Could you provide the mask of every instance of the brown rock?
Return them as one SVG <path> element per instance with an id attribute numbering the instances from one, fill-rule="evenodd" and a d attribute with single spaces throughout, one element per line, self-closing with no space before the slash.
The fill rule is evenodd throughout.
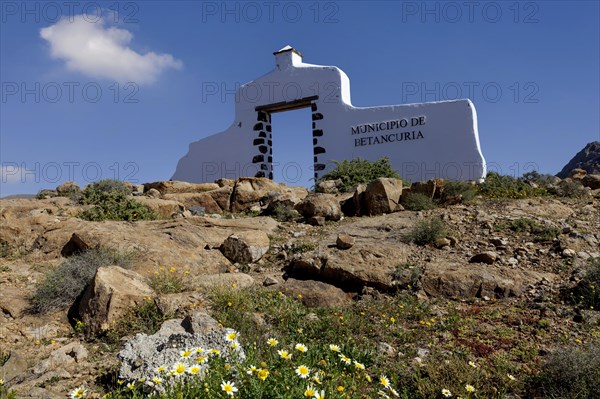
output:
<path id="1" fill-rule="evenodd" d="M 145 191 L 145 195 L 150 198 L 161 198 L 161 194 L 157 189 L 153 188 L 152 188 Z"/>
<path id="2" fill-rule="evenodd" d="M 0 293 L 0 309 L 6 313 L 10 314 L 14 318 L 19 318 L 24 315 L 27 310 L 30 306 L 29 298 L 30 294 L 21 288 L 9 285 L 4 287 L 4 283 Z"/>
<path id="3" fill-rule="evenodd" d="M 576 168 L 571 170 L 568 177 L 572 179 L 582 179 L 585 175 L 586 177 L 587 171 L 585 170 L 580 168 Z"/>
<path id="4" fill-rule="evenodd" d="M 581 182 L 584 187 L 588 187 L 593 190 L 595 190 L 600 189 L 600 174 L 589 174 L 584 176 L 581 180 Z"/>
<path id="5" fill-rule="evenodd" d="M 487 251 L 475 255 L 471 258 L 469 262 L 472 263 L 481 263 L 492 264 L 496 261 L 498 257 L 497 253 L 496 253 L 492 251 Z"/>
<path id="6" fill-rule="evenodd" d="M 345 249 L 349 249 L 354 245 L 355 241 L 354 237 L 350 236 L 346 234 L 341 233 L 337 235 L 336 244 L 337 248 L 345 250 Z"/>
<path id="7" fill-rule="evenodd" d="M 358 216 L 364 215 L 364 211 L 366 210 L 365 193 L 367 185 L 365 184 L 359 184 L 356 188 L 354 192 L 352 200 L 354 207 L 354 214 Z"/>
<path id="8" fill-rule="evenodd" d="M 203 311 L 199 311 L 185 317 L 181 324 L 184 329 L 189 333 L 194 334 L 206 335 L 209 331 L 217 331 L 222 328 L 219 324 L 219 322 Z"/>
<path id="9" fill-rule="evenodd" d="M 204 296 L 201 292 L 195 291 L 186 291 L 186 292 L 167 294 L 163 294 L 159 296 L 156 302 L 158 307 L 163 314 L 179 314 L 187 312 L 189 310 L 201 305 L 204 301 Z"/>
<path id="10" fill-rule="evenodd" d="M 169 219 L 181 213 L 185 210 L 183 205 L 179 202 L 171 200 L 160 199 L 141 196 L 134 197 L 134 199 L 149 208 L 157 215 L 159 219 Z"/>
<path id="11" fill-rule="evenodd" d="M 302 196 L 302 192 L 307 193 L 306 189 L 301 188 L 299 189 L 278 184 L 269 179 L 263 178 L 239 178 L 235 184 L 231 198 L 231 212 L 245 212 L 255 206 L 267 208 L 269 202 L 282 194 L 296 195 Z"/>
<path id="12" fill-rule="evenodd" d="M 88 352 L 82 344 L 78 342 L 72 342 L 53 351 L 48 358 L 36 365 L 33 370 L 35 374 L 43 374 L 47 372 L 58 368 L 65 369 L 76 363 L 82 364 L 88 357 Z"/>
<path id="13" fill-rule="evenodd" d="M 246 263 L 253 263 L 257 261 L 269 250 L 270 244 L 270 240 L 267 234 L 262 231 L 248 231 L 244 232 L 240 232 L 234 235 L 229 236 L 223 243 L 220 248 L 223 255 L 233 262 Z"/>
<path id="14" fill-rule="evenodd" d="M 338 188 L 341 184 L 343 182 L 339 179 L 335 180 L 327 180 L 321 181 L 317 183 L 315 191 L 322 193 L 332 194 L 336 194 L 339 192 Z"/>
<path id="15" fill-rule="evenodd" d="M 192 183 L 176 181 L 159 181 L 161 182 L 144 183 L 144 190 L 147 191 L 151 189 L 155 189 L 159 191 L 162 195 L 166 194 L 183 193 L 197 193 L 209 191 L 217 189 L 221 186 L 215 183 Z"/>
<path id="16" fill-rule="evenodd" d="M 314 226 L 324 226 L 325 224 L 325 217 L 321 216 L 312 216 L 308 221 L 308 223 Z"/>
<path id="17" fill-rule="evenodd" d="M 8 383 L 14 378 L 27 371 L 28 365 L 26 359 L 16 352 L 12 351 L 9 358 L 6 362 L 0 369 L 0 376 L 4 381 L 4 383 Z"/>
<path id="18" fill-rule="evenodd" d="M 216 287 L 220 287 L 230 289 L 240 289 L 249 288 L 255 285 L 255 281 L 250 275 L 243 273 L 223 273 L 225 274 L 204 275 L 199 279 L 195 281 L 196 285 L 200 288 L 207 289 L 211 289 Z"/>
<path id="19" fill-rule="evenodd" d="M 435 262 L 427 264 L 421 280 L 424 291 L 430 296 L 439 297 L 448 297 L 469 298 L 486 296 L 490 297 L 503 298 L 515 296 L 520 296 L 528 285 L 534 285 L 544 279 L 553 279 L 552 275 L 547 273 L 539 273 L 527 270 L 519 270 L 509 267 L 489 266 L 485 267 L 475 264 L 463 264 L 447 262 Z"/>
<path id="20" fill-rule="evenodd" d="M 60 195 L 66 195 L 80 192 L 80 187 L 73 181 L 68 181 L 56 187 L 56 192 Z"/>
<path id="21" fill-rule="evenodd" d="M 402 179 L 386 178 L 378 178 L 367 185 L 364 195 L 366 209 L 363 210 L 362 214 L 372 215 L 376 215 L 392 213 L 399 209 L 400 199 L 402 192 Z"/>
<path id="22" fill-rule="evenodd" d="M 451 241 L 447 238 L 443 237 L 435 240 L 434 245 L 436 248 L 440 249 L 451 245 Z"/>
<path id="23" fill-rule="evenodd" d="M 83 295 L 79 305 L 78 311 L 81 321 L 85 323 L 87 331 L 92 334 L 97 334 L 110 328 L 116 322 L 122 318 L 133 308 L 154 294 L 153 290 L 147 285 L 142 276 L 132 271 L 116 266 L 99 268 L 92 282 Z"/>
<path id="24" fill-rule="evenodd" d="M 313 193 L 309 195 L 301 202 L 296 206 L 296 210 L 306 219 L 308 220 L 315 216 L 321 216 L 325 218 L 325 220 L 330 220 L 337 221 L 341 219 L 342 214 L 340 204 L 334 195 L 330 194 Z"/>
<path id="25" fill-rule="evenodd" d="M 290 277 L 282 286 L 282 292 L 295 298 L 300 299 L 303 304 L 308 307 L 328 307 L 337 308 L 342 307 L 351 303 L 350 297 L 343 291 L 335 286 L 318 281 L 308 280 L 298 280 Z"/>

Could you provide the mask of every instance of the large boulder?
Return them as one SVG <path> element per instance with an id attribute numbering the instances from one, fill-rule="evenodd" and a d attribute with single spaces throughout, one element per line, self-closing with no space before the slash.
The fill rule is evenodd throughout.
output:
<path id="1" fill-rule="evenodd" d="M 581 180 L 581 184 L 585 187 L 588 187 L 593 190 L 600 189 L 600 174 L 587 174 L 589 175 L 585 175 Z"/>
<path id="2" fill-rule="evenodd" d="M 232 262 L 245 263 L 253 263 L 257 261 L 269 250 L 270 244 L 270 240 L 267 234 L 262 231 L 244 231 L 229 236 L 223 243 L 220 248 L 221 252 Z"/>
<path id="3" fill-rule="evenodd" d="M 79 319 L 85 324 L 88 333 L 94 335 L 110 329 L 114 323 L 126 316 L 128 312 L 148 298 L 153 295 L 153 290 L 147 285 L 142 276 L 130 270 L 126 270 L 118 266 L 100 267 L 93 280 L 84 293 L 78 308 Z"/>
<path id="4" fill-rule="evenodd" d="M 130 381 L 145 381 L 149 388 L 153 387 L 152 379 L 156 377 L 163 379 L 176 363 L 181 362 L 189 364 L 195 364 L 201 367 L 199 374 L 203 376 L 209 365 L 198 358 L 210 356 L 209 349 L 218 350 L 227 362 L 237 362 L 246 359 L 243 350 L 234 351 L 229 348 L 230 343 L 224 337 L 234 330 L 218 327 L 218 322 L 210 319 L 209 315 L 203 315 L 190 320 L 175 319 L 166 321 L 158 332 L 154 335 L 138 334 L 132 339 L 125 343 L 124 348 L 119 352 L 118 357 L 121 362 L 119 378 Z M 193 350 L 188 359 L 182 359 L 181 354 L 185 350 Z M 156 370 L 160 367 L 167 367 L 163 373 Z M 195 349 L 203 349 L 199 354 Z"/>
<path id="5" fill-rule="evenodd" d="M 159 219 L 170 219 L 184 211 L 184 206 L 180 202 L 172 200 L 163 199 L 148 197 L 141 196 L 132 197 L 134 200 L 146 206 L 156 214 Z"/>
<path id="6" fill-rule="evenodd" d="M 182 204 L 188 209 L 194 206 L 199 206 L 204 208 L 206 213 L 222 214 L 225 211 L 229 211 L 230 205 L 230 197 L 233 190 L 231 187 L 226 186 L 221 188 L 207 192 L 195 193 L 185 193 L 167 194 L 163 195 L 163 199 L 172 200 L 176 201 Z"/>
<path id="7" fill-rule="evenodd" d="M 363 209 L 361 213 L 368 215 L 378 215 L 391 213 L 403 208 L 399 207 L 402 191 L 402 180 L 393 178 L 378 178 L 368 184 L 366 187 L 364 195 L 364 205 L 366 209 Z"/>
<path id="8" fill-rule="evenodd" d="M 434 262 L 426 265 L 421 281 L 424 291 L 429 295 L 435 297 L 450 297 L 469 298 L 478 297 L 503 298 L 520 296 L 528 286 L 533 285 L 545 279 L 550 280 L 553 275 L 527 270 L 519 270 L 511 267 L 495 266 L 485 266 L 473 263 L 469 264 L 446 262 Z"/>
<path id="9" fill-rule="evenodd" d="M 352 302 L 349 295 L 339 288 L 329 284 L 320 281 L 308 280 L 298 280 L 290 277 L 282 286 L 277 285 L 272 287 L 279 289 L 284 293 L 300 300 L 305 306 L 314 308 L 319 307 L 339 308 L 347 305 Z"/>
<path id="10" fill-rule="evenodd" d="M 309 193 L 304 187 L 289 187 L 283 184 L 278 184 L 267 178 L 241 178 L 236 181 L 231 198 L 231 204 L 230 208 L 231 212 L 244 212 L 249 210 L 254 207 L 266 208 L 271 201 L 281 195 L 285 195 L 302 199 Z"/>
<path id="11" fill-rule="evenodd" d="M 296 210 L 307 220 L 317 216 L 321 216 L 328 220 L 339 221 L 342 215 L 340 203 L 336 197 L 332 194 L 313 193 L 309 195 L 302 201 L 296 205 Z"/>
<path id="12" fill-rule="evenodd" d="M 168 194 L 181 193 L 197 193 L 209 191 L 217 189 L 221 186 L 215 183 L 192 183 L 177 181 L 158 181 L 160 182 L 144 183 L 144 192 L 145 192 L 151 189 L 155 189 L 159 191 L 162 195 Z"/>

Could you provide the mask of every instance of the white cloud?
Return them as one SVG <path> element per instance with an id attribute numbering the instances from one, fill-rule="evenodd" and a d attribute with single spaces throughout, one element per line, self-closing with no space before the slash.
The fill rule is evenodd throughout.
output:
<path id="1" fill-rule="evenodd" d="M 51 26 L 41 29 L 40 34 L 42 38 L 49 42 L 53 58 L 64 60 L 68 68 L 95 78 L 104 78 L 122 82 L 134 82 L 138 84 L 150 84 L 156 81 L 161 72 L 168 68 L 179 69 L 183 66 L 182 61 L 175 59 L 171 54 L 159 54 L 152 52 L 141 54 L 127 47 L 134 36 L 128 30 L 104 26 L 104 21 L 91 22 L 85 19 L 82 14 L 69 19 L 64 19 Z"/>

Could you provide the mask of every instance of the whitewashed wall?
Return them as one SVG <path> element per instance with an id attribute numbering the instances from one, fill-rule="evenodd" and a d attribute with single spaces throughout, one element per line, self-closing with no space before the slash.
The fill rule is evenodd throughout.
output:
<path id="1" fill-rule="evenodd" d="M 475 107 L 470 100 L 461 100 L 416 104 L 359 108 L 351 105 L 349 80 L 345 73 L 337 67 L 303 64 L 300 54 L 288 46 L 275 54 L 277 67 L 267 75 L 241 86 L 236 97 L 235 120 L 228 129 L 190 144 L 189 151 L 179 162 L 172 179 L 193 182 L 209 182 L 221 177 L 232 178 L 262 174 L 267 177 L 272 170 L 270 160 L 271 142 L 270 122 L 259 120 L 257 107 L 311 98 L 315 160 L 315 177 L 319 177 L 335 166 L 332 161 L 357 158 L 376 160 L 384 156 L 389 158 L 393 167 L 406 179 L 415 181 L 441 177 L 453 180 L 481 180 L 486 174 L 486 164 L 480 148 Z M 374 128 L 384 130 L 370 131 Z"/>

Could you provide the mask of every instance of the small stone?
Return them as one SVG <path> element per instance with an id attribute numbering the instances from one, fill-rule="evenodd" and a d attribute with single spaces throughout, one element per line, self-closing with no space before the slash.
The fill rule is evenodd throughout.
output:
<path id="1" fill-rule="evenodd" d="M 456 237 L 452 236 L 447 236 L 449 237 L 445 237 L 450 241 L 450 245 L 453 247 L 455 247 L 458 243 L 458 239 Z"/>
<path id="2" fill-rule="evenodd" d="M 146 196 L 152 198 L 161 198 L 161 194 L 160 193 L 157 189 L 152 188 L 145 192 L 145 194 Z"/>
<path id="3" fill-rule="evenodd" d="M 352 247 L 354 245 L 355 241 L 354 237 L 350 236 L 346 234 L 340 233 L 337 237 L 336 244 L 337 248 L 342 249 L 348 249 Z"/>
<path id="4" fill-rule="evenodd" d="M 324 226 L 325 222 L 325 217 L 321 216 L 313 216 L 308 220 L 309 224 L 310 224 L 314 226 Z"/>
<path id="5" fill-rule="evenodd" d="M 497 253 L 496 253 L 492 251 L 487 251 L 475 255 L 471 258 L 469 262 L 472 263 L 481 263 L 492 264 L 496 261 L 498 257 Z"/>
<path id="6" fill-rule="evenodd" d="M 562 256 L 565 257 L 571 258 L 575 257 L 576 253 L 574 250 L 567 248 L 562 251 Z"/>
<path id="7" fill-rule="evenodd" d="M 510 257 L 509 259 L 508 257 L 507 263 L 512 266 L 514 266 L 518 264 L 518 260 L 516 258 L 512 257 Z"/>
<path id="8" fill-rule="evenodd" d="M 377 345 L 377 351 L 389 357 L 393 357 L 397 355 L 397 350 L 392 346 L 391 345 L 384 342 L 378 342 Z"/>
<path id="9" fill-rule="evenodd" d="M 439 238 L 435 240 L 434 245 L 436 248 L 440 249 L 444 247 L 447 247 L 451 245 L 451 241 L 447 238 Z"/>
<path id="10" fill-rule="evenodd" d="M 507 240 L 503 238 L 495 237 L 491 239 L 490 238 L 490 243 L 496 247 L 506 246 L 508 244 L 508 240 Z"/>
<path id="11" fill-rule="evenodd" d="M 577 254 L 578 257 L 583 259 L 586 260 L 590 258 L 590 256 L 587 252 L 583 251 L 577 252 Z"/>
<path id="12" fill-rule="evenodd" d="M 268 276 L 263 280 L 262 285 L 266 287 L 278 284 L 278 282 L 275 278 L 271 276 Z"/>

